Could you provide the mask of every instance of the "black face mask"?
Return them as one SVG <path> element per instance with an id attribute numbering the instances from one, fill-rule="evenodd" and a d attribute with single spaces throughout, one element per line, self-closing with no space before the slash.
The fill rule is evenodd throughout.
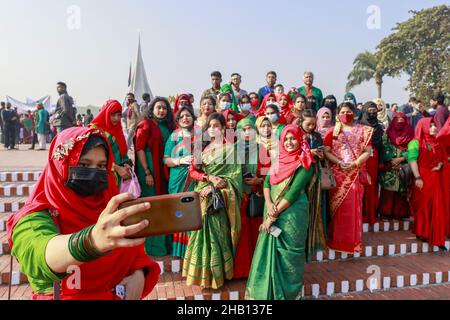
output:
<path id="1" fill-rule="evenodd" d="M 74 191 L 78 196 L 85 197 L 100 194 L 108 188 L 108 171 L 96 168 L 74 167 L 69 167 L 69 177 L 66 186 Z"/>
<path id="2" fill-rule="evenodd" d="M 372 112 L 368 113 L 368 119 L 373 120 L 377 119 L 378 117 L 378 113 L 376 112 Z"/>

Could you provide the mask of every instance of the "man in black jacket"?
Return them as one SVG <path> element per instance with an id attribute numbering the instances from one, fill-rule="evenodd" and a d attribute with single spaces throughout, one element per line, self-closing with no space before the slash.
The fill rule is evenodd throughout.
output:
<path id="1" fill-rule="evenodd" d="M 57 91 L 60 96 L 58 100 L 53 120 L 53 124 L 57 129 L 58 134 L 66 129 L 73 127 L 76 119 L 74 104 L 73 98 L 68 95 L 67 90 L 67 85 L 60 81 L 57 85 Z"/>
<path id="2" fill-rule="evenodd" d="M 6 108 L 1 111 L 1 116 L 4 128 L 5 142 L 5 149 L 10 150 L 11 150 L 15 149 L 16 131 L 16 125 L 18 120 L 18 116 L 14 109 L 11 108 L 11 104 L 7 102 L 6 107 Z"/>

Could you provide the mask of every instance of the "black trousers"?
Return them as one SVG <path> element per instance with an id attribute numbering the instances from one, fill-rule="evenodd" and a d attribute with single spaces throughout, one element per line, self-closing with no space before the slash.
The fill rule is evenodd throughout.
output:
<path id="1" fill-rule="evenodd" d="M 5 124 L 4 126 L 5 144 L 5 148 L 9 148 L 9 147 L 13 148 L 15 147 L 16 139 L 16 130 L 17 130 L 15 125 L 9 125 Z"/>
<path id="2" fill-rule="evenodd" d="M 36 131 L 33 130 L 31 134 L 32 136 L 32 144 L 31 148 L 34 149 L 35 147 L 35 145 L 38 141 L 38 139 Z"/>

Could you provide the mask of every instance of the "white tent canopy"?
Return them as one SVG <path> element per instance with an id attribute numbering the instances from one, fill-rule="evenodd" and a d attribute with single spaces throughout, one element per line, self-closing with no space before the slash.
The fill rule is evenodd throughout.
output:
<path id="1" fill-rule="evenodd" d="M 51 96 L 47 96 L 42 98 L 38 100 L 36 100 L 29 98 L 26 99 L 26 102 L 22 102 L 13 98 L 9 96 L 6 96 L 6 100 L 13 106 L 11 107 L 17 108 L 18 112 L 20 113 L 24 113 L 30 111 L 34 111 L 36 108 L 37 103 L 41 103 L 43 104 L 45 109 L 50 113 L 54 112 L 55 107 L 51 103 Z"/>
<path id="2" fill-rule="evenodd" d="M 139 35 L 138 51 L 136 60 L 134 65 L 131 71 L 131 79 L 127 93 L 134 93 L 135 97 L 139 104 L 143 102 L 142 97 L 143 94 L 146 93 L 150 94 L 152 100 L 153 99 L 153 95 L 148 81 L 146 72 L 145 67 L 142 56 L 140 36 Z"/>

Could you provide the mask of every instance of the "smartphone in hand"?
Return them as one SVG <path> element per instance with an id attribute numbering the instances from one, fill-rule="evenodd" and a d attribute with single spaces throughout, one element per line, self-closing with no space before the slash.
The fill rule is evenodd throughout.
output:
<path id="1" fill-rule="evenodd" d="M 271 226 L 270 230 L 269 230 L 271 235 L 275 237 L 276 238 L 278 238 L 281 234 L 283 231 L 279 228 L 275 226 Z"/>

